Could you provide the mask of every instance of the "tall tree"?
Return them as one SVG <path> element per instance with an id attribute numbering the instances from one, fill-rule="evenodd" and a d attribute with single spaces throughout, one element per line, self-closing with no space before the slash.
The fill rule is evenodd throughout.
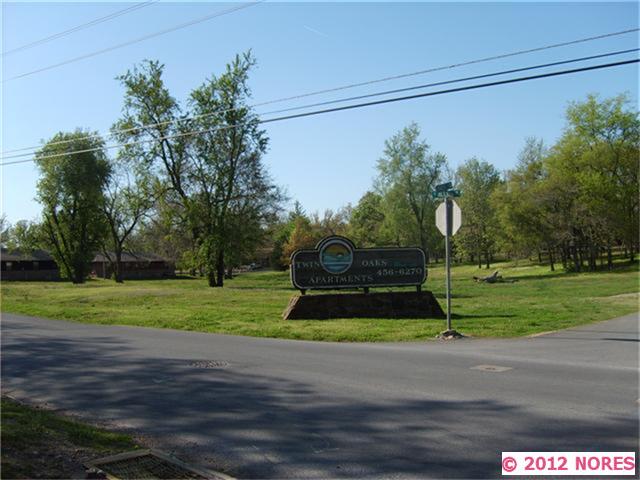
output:
<path id="1" fill-rule="evenodd" d="M 562 137 L 554 147 L 550 165 L 553 173 L 569 180 L 576 188 L 576 215 L 580 223 L 576 226 L 585 245 L 591 269 L 595 268 L 598 244 L 606 247 L 611 260 L 611 247 L 617 237 L 627 246 L 632 261 L 638 248 L 639 180 L 638 166 L 640 155 L 640 121 L 637 110 L 626 95 L 600 100 L 596 95 L 589 95 L 586 101 L 571 103 L 567 110 L 568 124 Z"/>
<path id="2" fill-rule="evenodd" d="M 385 205 L 385 217 L 397 243 L 418 243 L 425 252 L 429 261 L 430 248 L 436 239 L 434 221 L 436 204 L 431 195 L 435 185 L 442 181 L 447 172 L 446 157 L 443 153 L 432 152 L 426 141 L 420 139 L 420 129 L 416 123 L 413 123 L 386 141 L 384 152 L 377 165 L 379 175 L 376 182 L 376 190 L 382 195 Z"/>
<path id="3" fill-rule="evenodd" d="M 549 182 L 546 161 L 548 150 L 541 139 L 531 137 L 526 139 L 525 145 L 519 155 L 516 167 L 506 172 L 504 182 L 497 187 L 492 196 L 492 202 L 496 212 L 500 226 L 500 233 L 498 241 L 504 251 L 513 256 L 529 256 L 536 252 L 540 255 L 543 250 L 547 249 L 551 270 L 554 270 L 554 251 L 562 241 L 562 231 L 560 227 L 564 208 L 559 208 L 565 197 L 564 193 Z"/>
<path id="4" fill-rule="evenodd" d="M 103 141 L 95 134 L 91 134 L 78 130 L 72 133 L 58 133 L 36 153 L 35 160 L 40 170 L 41 176 L 37 186 L 38 192 L 37 197 L 43 208 L 45 238 L 54 258 L 65 274 L 74 283 L 83 283 L 89 272 L 90 263 L 99 247 L 105 231 L 101 209 L 104 203 L 104 189 L 110 175 L 110 166 L 103 149 Z"/>
<path id="5" fill-rule="evenodd" d="M 250 52 L 235 57 L 221 76 L 213 76 L 191 92 L 184 117 L 178 102 L 171 96 L 162 79 L 163 66 L 155 62 L 148 62 L 120 77 L 126 89 L 124 115 L 117 128 L 123 131 L 122 140 L 142 140 L 146 142 L 129 147 L 128 156 L 140 158 L 159 178 L 160 182 L 169 186 L 165 201 L 176 203 L 175 212 L 182 216 L 178 222 L 188 226 L 196 249 L 193 258 L 205 270 L 210 286 L 223 286 L 226 263 L 231 263 L 238 258 L 237 252 L 254 244 L 256 229 L 265 226 L 267 217 L 278 207 L 283 196 L 272 182 L 262 163 L 268 140 L 248 102 L 250 91 L 248 84 L 249 73 L 256 62 Z M 244 233 L 251 231 L 251 235 L 240 234 L 239 228 L 245 228 Z"/>
<path id="6" fill-rule="evenodd" d="M 367 191 L 360 199 L 355 207 L 353 208 L 349 224 L 349 235 L 359 247 L 365 247 L 380 246 L 391 243 L 391 239 L 385 238 L 384 232 L 385 214 L 383 210 L 383 199 L 381 195 L 372 191 Z"/>
<path id="7" fill-rule="evenodd" d="M 114 278 L 117 283 L 123 283 L 122 256 L 127 242 L 144 217 L 153 207 L 155 203 L 155 196 L 151 180 L 144 170 L 121 159 L 112 163 L 112 175 L 105 189 L 105 199 L 102 209 L 106 222 L 108 232 L 103 241 L 103 253 L 111 264 Z M 155 188 L 156 193 L 160 188 Z"/>
<path id="8" fill-rule="evenodd" d="M 476 158 L 471 158 L 461 165 L 456 171 L 457 185 L 464 193 L 458 201 L 465 216 L 465 222 L 455 239 L 456 245 L 460 245 L 466 252 L 477 256 L 478 266 L 482 267 L 482 256 L 484 256 L 486 268 L 490 268 L 490 261 L 495 249 L 498 230 L 498 219 L 491 200 L 491 196 L 500 182 L 500 175 L 494 166 L 485 161 L 481 161 Z"/>
<path id="9" fill-rule="evenodd" d="M 262 162 L 262 155 L 266 152 L 268 140 L 264 131 L 259 128 L 259 119 L 247 103 L 251 93 L 248 84 L 249 72 L 256 63 L 251 53 L 247 52 L 234 58 L 222 75 L 212 77 L 191 93 L 190 101 L 191 123 L 195 129 L 204 133 L 193 137 L 188 149 L 190 165 L 187 175 L 188 183 L 195 193 L 194 208 L 197 212 L 198 229 L 201 233 L 200 250 L 206 269 L 210 286 L 223 286 L 226 263 L 232 260 L 236 251 L 255 246 L 254 235 L 239 235 L 256 230 L 265 224 L 268 216 L 278 209 L 283 197 L 279 190 L 272 182 Z"/>

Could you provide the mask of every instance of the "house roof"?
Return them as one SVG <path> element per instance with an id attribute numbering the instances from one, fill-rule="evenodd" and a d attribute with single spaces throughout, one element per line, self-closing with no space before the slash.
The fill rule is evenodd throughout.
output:
<path id="1" fill-rule="evenodd" d="M 54 260 L 48 252 L 43 250 L 36 250 L 28 252 L 23 252 L 19 250 L 9 250 L 3 247 L 0 252 L 0 257 L 2 261 L 52 261 Z"/>
<path id="2" fill-rule="evenodd" d="M 160 256 L 155 254 L 135 252 L 123 252 L 121 260 L 123 263 L 132 262 L 168 262 L 168 260 Z M 109 260 L 103 253 L 97 253 L 92 261 L 98 263 L 105 262 L 109 262 Z M 115 259 L 115 254 L 112 252 L 108 252 L 109 256 Z"/>

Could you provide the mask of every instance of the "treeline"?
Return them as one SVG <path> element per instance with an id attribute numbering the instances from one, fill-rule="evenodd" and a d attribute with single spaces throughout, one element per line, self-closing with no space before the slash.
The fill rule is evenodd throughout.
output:
<path id="1" fill-rule="evenodd" d="M 111 136 L 124 145 L 113 158 L 108 157 L 103 138 L 92 132 L 58 133 L 35 156 L 41 173 L 37 194 L 44 211 L 40 222 L 19 222 L 1 229 L 3 247 L 26 249 L 45 248 L 51 252 L 65 276 L 77 283 L 85 281 L 93 254 L 103 252 L 112 263 L 116 281 L 122 281 L 120 259 L 124 251 L 156 253 L 174 261 L 180 270 L 206 277 L 210 286 L 222 286 L 236 267 L 254 262 L 285 270 L 293 250 L 312 247 L 325 235 L 348 235 L 359 247 L 416 245 L 424 249 L 429 262 L 439 262 L 444 255 L 444 241 L 433 222 L 439 201 L 432 198 L 435 185 L 451 180 L 463 194 L 457 200 L 463 212 L 463 226 L 452 241 L 456 261 L 471 261 L 488 268 L 497 257 L 514 259 L 535 256 L 555 270 L 558 264 L 568 271 L 596 270 L 599 260 L 612 268 L 614 253 L 622 251 L 633 262 L 638 249 L 640 119 L 626 95 L 601 100 L 595 96 L 568 105 L 564 131 L 555 144 L 546 146 L 540 139 L 527 138 L 514 168 L 502 173 L 487 161 L 471 157 L 453 171 L 445 154 L 434 150 L 421 136 L 419 125 L 411 124 L 386 141 L 372 186 L 356 204 L 309 215 L 297 201 L 288 213 L 283 206 L 288 198 L 271 179 L 261 159 L 269 146 L 265 131 L 260 129 L 258 116 L 249 105 L 248 75 L 256 62 L 250 53 L 237 56 L 220 76 L 213 76 L 191 92 L 186 103 L 177 102 L 163 82 L 163 65 L 147 61 L 119 78 L 125 91 L 121 118 L 114 123 Z"/>
<path id="2" fill-rule="evenodd" d="M 599 259 L 612 269 L 614 252 L 622 250 L 629 260 L 634 261 L 638 247 L 640 125 L 638 115 L 624 94 L 614 98 L 600 100 L 595 96 L 570 104 L 566 113 L 566 126 L 558 141 L 549 147 L 536 137 L 527 139 L 514 169 L 502 173 L 488 162 L 471 157 L 452 172 L 444 154 L 435 152 L 421 139 L 418 125 L 412 124 L 386 142 L 383 154 L 377 165 L 378 175 L 371 188 L 354 207 L 349 206 L 335 213 L 330 211 L 322 217 L 305 215 L 298 206 L 276 230 L 272 265 L 284 268 L 290 253 L 296 249 L 310 247 L 325 234 L 345 234 L 361 246 L 418 245 L 424 249 L 429 261 L 437 261 L 444 256 L 444 240 L 434 226 L 435 210 L 439 202 L 432 199 L 431 192 L 436 184 L 451 180 L 463 194 L 457 200 L 463 212 L 463 226 L 453 240 L 453 252 L 457 261 L 470 261 L 489 268 L 496 256 L 513 259 L 534 257 L 547 262 L 553 271 L 559 263 L 567 271 L 597 270 Z"/>
<path id="3" fill-rule="evenodd" d="M 262 162 L 269 141 L 249 103 L 248 76 L 256 61 L 249 52 L 235 57 L 220 76 L 212 76 L 190 92 L 187 101 L 181 104 L 172 96 L 163 79 L 163 66 L 157 62 L 147 61 L 118 78 L 125 91 L 121 118 L 114 123 L 110 137 L 122 145 L 115 158 L 108 158 L 104 140 L 96 133 L 81 131 L 57 134 L 36 153 L 35 161 L 40 171 L 37 200 L 42 204 L 42 220 L 34 223 L 23 222 L 3 232 L 3 244 L 28 250 L 39 246 L 50 251 L 64 275 L 75 283 L 82 283 L 88 276 L 90 263 L 96 252 L 103 252 L 113 265 L 115 280 L 121 282 L 121 256 L 124 251 L 146 250 L 172 258 L 207 277 L 210 286 L 222 286 L 230 268 L 239 263 L 266 241 L 267 228 L 282 209 L 283 193 L 272 181 Z"/>

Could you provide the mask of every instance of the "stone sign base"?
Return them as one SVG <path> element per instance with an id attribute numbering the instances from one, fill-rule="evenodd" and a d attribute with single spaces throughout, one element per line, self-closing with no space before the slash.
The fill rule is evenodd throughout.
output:
<path id="1" fill-rule="evenodd" d="M 445 314 L 431 291 L 422 291 L 420 292 L 395 292 L 340 294 L 297 295 L 291 298 L 288 306 L 282 315 L 285 320 L 329 319 L 338 318 L 445 318 Z"/>

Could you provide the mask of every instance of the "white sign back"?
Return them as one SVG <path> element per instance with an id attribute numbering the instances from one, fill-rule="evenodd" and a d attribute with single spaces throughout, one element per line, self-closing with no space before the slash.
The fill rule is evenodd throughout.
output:
<path id="1" fill-rule="evenodd" d="M 442 202 L 436 209 L 436 225 L 439 231 L 444 235 L 446 235 L 446 202 Z M 460 208 L 454 200 L 450 200 L 452 204 L 452 220 L 451 235 L 455 235 L 461 226 L 462 222 L 462 217 Z"/>

